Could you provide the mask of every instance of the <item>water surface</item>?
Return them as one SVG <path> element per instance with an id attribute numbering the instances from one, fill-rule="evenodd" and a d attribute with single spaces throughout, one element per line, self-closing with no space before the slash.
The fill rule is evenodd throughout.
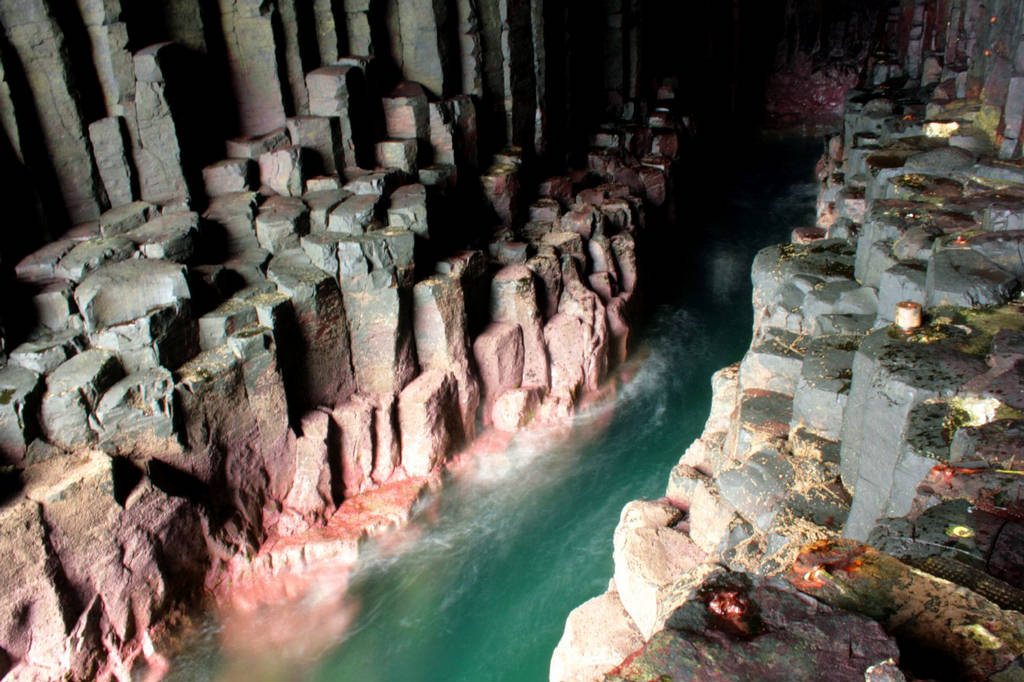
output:
<path id="1" fill-rule="evenodd" d="M 173 680 L 306 680 L 324 682 L 542 682 L 547 679 L 549 661 L 570 610 L 605 590 L 612 573 L 612 533 L 623 505 L 633 499 L 663 496 L 669 472 L 689 443 L 699 435 L 710 405 L 710 375 L 717 369 L 738 360 L 749 343 L 751 323 L 749 265 L 758 248 L 787 239 L 792 227 L 813 223 L 812 167 L 822 145 L 807 141 L 757 145 L 726 164 L 694 164 L 692 178 L 680 178 L 682 189 L 674 241 L 652 253 L 645 265 L 649 297 L 659 300 L 638 344 L 634 372 L 611 407 L 578 418 L 576 437 L 556 445 L 543 437 L 525 439 L 506 455 L 489 459 L 485 471 L 452 479 L 435 503 L 412 522 L 418 538 L 397 556 L 369 551 L 349 593 L 358 615 L 340 642 L 303 664 L 288 663 L 284 670 L 231 660 L 216 651 L 216 625 L 197 635 L 191 650 L 176 661 Z"/>

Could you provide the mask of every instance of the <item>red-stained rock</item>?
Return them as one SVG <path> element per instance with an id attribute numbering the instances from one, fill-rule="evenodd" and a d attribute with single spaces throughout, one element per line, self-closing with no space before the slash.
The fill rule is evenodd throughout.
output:
<path id="1" fill-rule="evenodd" d="M 355 394 L 346 401 L 335 407 L 331 414 L 335 427 L 330 437 L 330 441 L 333 451 L 337 453 L 340 463 L 344 497 L 350 497 L 367 489 L 371 484 L 371 476 L 373 471 L 375 432 L 374 416 L 375 406 L 374 402 L 361 394 Z"/>
<path id="2" fill-rule="evenodd" d="M 874 621 L 859 615 L 838 610 L 804 598 L 790 587 L 723 570 L 702 565 L 681 577 L 669 599 L 679 606 L 667 616 L 665 629 L 655 634 L 640 653 L 630 658 L 605 678 L 609 682 L 646 682 L 651 679 L 746 681 L 761 680 L 796 682 L 861 682 L 868 667 L 899 655 L 896 645 Z"/>
<path id="3" fill-rule="evenodd" d="M 494 277 L 491 284 L 491 319 L 496 322 L 506 322 L 518 324 L 522 330 L 524 353 L 523 384 L 544 387 L 549 386 L 549 370 L 547 353 L 544 342 L 541 317 L 537 302 L 537 294 L 532 272 L 524 265 L 513 265 L 502 268 Z"/>
<path id="4" fill-rule="evenodd" d="M 462 441 L 461 423 L 456 382 L 453 374 L 436 370 L 428 370 L 415 379 L 400 393 L 398 401 L 398 413 L 402 450 L 402 466 L 410 476 L 425 476 Z"/>
<path id="5" fill-rule="evenodd" d="M 522 332 L 518 324 L 497 322 L 490 325 L 474 340 L 473 347 L 474 356 L 483 387 L 485 402 L 483 417 L 484 426 L 491 423 L 491 409 L 498 396 L 507 390 L 521 385 L 523 381 L 524 351 Z"/>
<path id="6" fill-rule="evenodd" d="M 277 527 L 278 533 L 289 534 L 326 520 L 334 510 L 335 503 L 332 491 L 332 473 L 329 459 L 328 436 L 331 418 L 325 411 L 314 411 L 302 417 L 301 433 L 295 441 L 295 469 L 290 488 L 283 501 L 284 513 Z"/>
<path id="7" fill-rule="evenodd" d="M 425 370 L 435 369 L 452 372 L 457 382 L 463 431 L 467 439 L 472 439 L 475 429 L 476 415 L 480 399 L 480 387 L 470 364 L 465 298 L 461 282 L 456 274 L 432 276 L 417 283 L 413 290 L 413 327 L 419 364 Z"/>
<path id="8" fill-rule="evenodd" d="M 498 397 L 492 410 L 492 416 L 494 427 L 503 431 L 514 432 L 530 423 L 533 419 L 546 391 L 543 387 L 525 386 L 523 387 L 510 389 Z"/>
<path id="9" fill-rule="evenodd" d="M 605 215 L 596 207 L 588 203 L 576 203 L 571 210 L 561 217 L 561 228 L 565 231 L 575 232 L 588 239 L 594 234 L 605 234 Z"/>

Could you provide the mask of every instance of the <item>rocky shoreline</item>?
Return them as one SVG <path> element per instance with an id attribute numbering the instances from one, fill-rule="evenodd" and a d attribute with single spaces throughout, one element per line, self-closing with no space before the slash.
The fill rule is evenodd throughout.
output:
<path id="1" fill-rule="evenodd" d="M 650 680 L 1010 680 L 1024 675 L 1024 569 L 1020 463 L 1024 430 L 1024 173 L 1015 149 L 1024 104 L 1023 77 L 981 65 L 961 74 L 932 57 L 922 65 L 904 54 L 878 59 L 864 86 L 848 93 L 841 134 L 830 137 L 816 171 L 820 185 L 816 226 L 794 228 L 791 243 L 762 249 L 752 264 L 754 318 L 753 341 L 741 361 L 714 374 L 712 407 L 703 432 L 671 471 L 664 498 L 626 504 L 614 535 L 614 576 L 607 591 L 572 611 L 550 665 L 551 682 Z M 999 35 L 1020 26 L 1020 16 L 995 13 L 990 24 Z"/>
<path id="2" fill-rule="evenodd" d="M 405 524 L 416 501 L 441 485 L 445 470 L 479 451 L 500 451 L 521 428 L 561 429 L 581 407 L 607 394 L 609 372 L 626 360 L 642 289 L 638 246 L 671 209 L 671 174 L 684 132 L 670 109 L 620 101 L 615 120 L 595 131 L 583 167 L 563 175 L 540 176 L 532 151 L 507 146 L 481 168 L 474 98 L 464 95 L 439 99 L 411 80 L 378 93 L 372 58 L 339 56 L 299 77 L 306 111 L 267 131 L 259 107 L 246 114 L 256 133 L 221 141 L 227 155 L 195 169 L 181 153 L 196 131 L 181 127 L 180 46 L 164 42 L 132 53 L 109 42 L 117 21 L 94 35 L 128 70 L 102 74 L 132 91 L 130 117 L 112 116 L 90 124 L 91 152 L 111 208 L 93 196 L 76 207 L 90 219 L 22 258 L 12 270 L 34 324 L 21 339 L 8 328 L 0 359 L 0 461 L 4 483 L 0 525 L 6 559 L 0 575 L 6 598 L 0 612 L 0 673 L 6 680 L 121 679 L 144 668 L 155 680 L 166 668 L 161 641 L 197 605 L 217 603 L 234 623 L 237 642 L 251 639 L 245 615 L 299 600 L 306 589 L 343 591 L 363 542 Z M 26 26 L 59 45 L 59 26 L 43 2 Z M 231 17 L 256 35 L 282 18 L 275 14 L 247 16 L 241 2 Z M 317 633 L 328 638 L 344 625 L 344 615 L 327 610 Z M 261 65 L 258 43 L 239 42 L 237 57 Z M 252 106 L 267 105 L 266 93 L 249 92 Z M 66 70 L 68 55 L 43 55 Z M 659 104 L 670 105 L 671 85 Z"/>

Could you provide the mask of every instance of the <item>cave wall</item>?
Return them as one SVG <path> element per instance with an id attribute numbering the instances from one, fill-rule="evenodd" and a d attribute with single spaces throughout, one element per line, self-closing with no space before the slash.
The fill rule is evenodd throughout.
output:
<path id="1" fill-rule="evenodd" d="M 551 143 L 550 126 L 568 121 L 587 123 L 601 119 L 608 103 L 618 106 L 639 92 L 641 1 L 552 3 L 541 0 L 474 0 L 422 3 L 405 0 L 215 0 L 167 0 L 153 3 L 140 0 L 5 0 L 0 3 L 0 84 L 5 176 L 28 178 L 17 198 L 24 216 L 39 227 L 5 240 L 5 261 L 10 263 L 35 246 L 128 201 L 141 198 L 161 205 L 184 199 L 203 205 L 197 170 L 223 156 L 223 140 L 240 135 L 259 135 L 284 126 L 287 118 L 310 113 L 305 75 L 351 54 L 372 58 L 373 85 L 384 95 L 402 79 L 420 82 L 433 99 L 465 94 L 477 98 L 485 152 L 492 152 L 508 143 L 521 146 L 530 157 L 564 154 L 567 146 Z"/>

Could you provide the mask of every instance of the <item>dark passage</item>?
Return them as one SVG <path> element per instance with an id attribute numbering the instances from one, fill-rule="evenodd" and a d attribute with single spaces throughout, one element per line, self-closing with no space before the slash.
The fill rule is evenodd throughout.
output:
<path id="1" fill-rule="evenodd" d="M 399 556 L 376 556 L 370 550 L 351 591 L 351 602 L 361 610 L 344 640 L 318 660 L 284 663 L 272 655 L 264 662 L 226 658 L 214 651 L 215 630 L 179 659 L 172 680 L 254 679 L 271 680 L 453 682 L 533 682 L 547 679 L 549 659 L 571 609 L 604 590 L 612 573 L 611 538 L 621 507 L 631 499 L 661 497 L 669 469 L 699 432 L 709 409 L 711 372 L 740 358 L 751 337 L 749 264 L 759 247 L 785 239 L 791 228 L 812 221 L 815 188 L 809 176 L 821 144 L 815 140 L 753 145 L 730 171 L 710 162 L 693 166 L 716 172 L 695 173 L 681 207 L 677 232 L 689 248 L 665 249 L 676 260 L 662 259 L 657 268 L 665 279 L 647 290 L 660 299 L 635 357 L 635 376 L 624 384 L 613 406 L 578 418 L 574 442 L 546 449 L 543 436 L 524 440 L 512 453 L 479 464 L 484 474 L 452 480 L 434 507 L 423 510 L 410 530 L 421 537 Z"/>

